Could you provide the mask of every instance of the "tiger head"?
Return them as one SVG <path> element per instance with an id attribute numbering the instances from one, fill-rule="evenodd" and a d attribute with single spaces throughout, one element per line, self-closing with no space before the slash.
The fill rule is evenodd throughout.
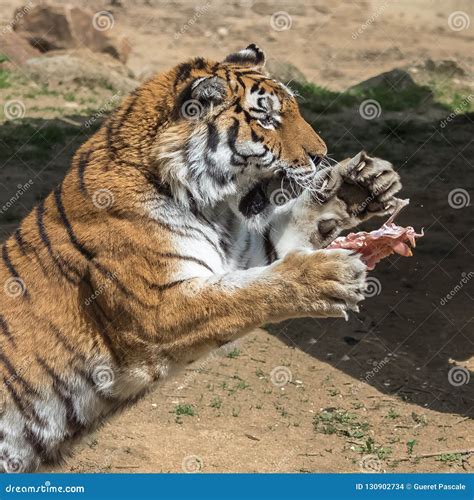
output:
<path id="1" fill-rule="evenodd" d="M 300 186 L 319 171 L 327 150 L 323 141 L 301 115 L 293 93 L 283 84 L 267 76 L 263 71 L 265 56 L 259 48 L 252 44 L 245 49 L 230 55 L 223 62 L 217 63 L 199 58 L 177 66 L 168 75 L 167 84 L 172 86 L 176 93 L 174 103 L 165 126 L 157 136 L 155 150 L 162 178 L 171 186 L 173 194 L 183 202 L 191 196 L 198 205 L 214 204 L 226 198 L 243 219 L 252 219 L 272 210 L 267 187 L 276 180 L 290 179 Z"/>

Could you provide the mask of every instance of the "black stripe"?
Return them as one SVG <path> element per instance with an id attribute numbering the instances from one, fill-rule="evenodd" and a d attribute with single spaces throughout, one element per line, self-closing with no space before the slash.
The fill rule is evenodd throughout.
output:
<path id="1" fill-rule="evenodd" d="M 263 138 L 258 135 L 252 128 L 251 131 L 251 138 L 253 142 L 258 142 L 258 143 L 262 142 Z"/>
<path id="2" fill-rule="evenodd" d="M 36 220 L 40 237 L 41 240 L 46 247 L 50 255 L 54 261 L 54 256 L 52 250 L 51 244 L 46 232 L 44 225 L 44 219 L 43 221 L 45 210 L 44 199 L 36 206 Z"/>
<path id="3" fill-rule="evenodd" d="M 224 187 L 228 185 L 235 180 L 235 175 L 228 171 L 223 170 L 221 166 L 216 163 L 213 158 L 210 157 L 206 151 L 204 158 L 205 163 L 207 168 L 205 174 L 198 175 L 204 177 L 206 181 L 211 180 L 219 187 Z"/>
<path id="4" fill-rule="evenodd" d="M 62 400 L 66 410 L 66 420 L 71 430 L 73 435 L 77 435 L 78 432 L 84 428 L 84 424 L 79 419 L 76 413 L 73 399 L 71 395 L 71 390 L 68 385 L 48 364 L 44 359 L 36 355 L 36 359 L 39 364 L 51 378 L 53 381 L 53 389 L 58 397 L 58 398 Z"/>
<path id="5" fill-rule="evenodd" d="M 22 401 L 19 395 L 10 383 L 4 378 L 4 385 L 7 389 L 10 394 L 13 401 L 15 405 L 25 418 L 35 421 L 35 423 L 41 427 L 45 427 L 46 423 L 43 418 L 39 416 L 33 407 L 32 403 L 29 400 L 25 406 Z"/>
<path id="6" fill-rule="evenodd" d="M 225 260 L 224 256 L 220 247 L 212 241 L 210 237 L 203 231 L 201 229 L 186 225 L 175 226 L 155 219 L 153 222 L 163 228 L 180 236 L 190 238 L 196 237 L 192 234 L 188 234 L 183 231 L 190 231 L 196 233 L 200 236 L 214 248 L 221 258 L 221 259 Z"/>
<path id="7" fill-rule="evenodd" d="M 108 270 L 98 262 L 91 262 L 95 257 L 93 253 L 89 250 L 79 241 L 74 233 L 73 229 L 67 218 L 61 197 L 61 186 L 59 186 L 55 189 L 54 194 L 56 204 L 61 220 L 66 229 L 71 242 L 76 250 L 82 254 L 99 272 L 113 281 L 121 292 L 128 298 L 138 303 L 143 307 L 148 308 L 149 305 L 140 300 Z M 195 261 L 212 271 L 203 261 L 199 261 L 199 259 L 195 259 Z M 160 254 L 158 255 L 169 257 L 174 256 L 175 258 L 179 257 L 172 254 Z M 193 258 L 189 257 L 188 260 L 194 260 Z M 185 259 L 187 257 L 181 257 Z"/>
<path id="8" fill-rule="evenodd" d="M 239 130 L 240 125 L 238 120 L 234 118 L 232 124 L 227 131 L 227 141 L 230 148 L 233 153 L 238 155 L 238 153 L 236 149 L 236 141 L 238 136 Z"/>
<path id="9" fill-rule="evenodd" d="M 190 256 L 183 255 L 170 253 L 165 253 L 157 252 L 157 256 L 158 255 L 163 258 L 176 259 L 180 260 L 184 260 L 196 263 L 204 267 L 210 271 L 214 274 L 215 274 L 213 270 L 207 263 L 200 259 Z"/>
<path id="10" fill-rule="evenodd" d="M 76 358 L 82 362 L 87 361 L 84 355 L 78 351 L 77 347 L 71 344 L 67 338 L 61 332 L 60 328 L 53 324 L 52 322 L 48 321 L 47 323 L 50 330 L 59 342 L 64 348 L 67 351 L 71 354 Z"/>
<path id="11" fill-rule="evenodd" d="M 149 288 L 153 290 L 157 290 L 161 292 L 177 286 L 181 284 L 187 280 L 181 279 L 183 280 L 178 280 L 176 281 L 163 284 L 149 284 Z"/>
<path id="12" fill-rule="evenodd" d="M 119 154 L 121 149 L 124 149 L 129 145 L 124 142 L 120 132 L 124 126 L 138 99 L 139 98 L 135 90 L 130 96 L 131 100 L 120 116 L 118 110 L 113 114 L 107 122 L 106 133 L 107 145 L 109 150 L 114 160 Z M 129 166 L 139 167 L 140 165 L 125 159 L 124 160 L 123 155 L 120 158 L 120 162 Z M 118 122 L 114 119 L 118 117 Z M 108 171 L 108 165 L 106 169 Z"/>
<path id="13" fill-rule="evenodd" d="M 91 149 L 87 151 L 81 153 L 79 158 L 78 165 L 79 190 L 85 195 L 87 195 L 87 188 L 85 182 L 84 174 L 92 153 Z"/>
<path id="14" fill-rule="evenodd" d="M 86 307 L 82 309 L 89 318 L 93 322 L 95 327 L 94 331 L 98 333 L 114 359 L 118 363 L 120 363 L 121 357 L 116 348 L 109 334 L 109 325 L 113 322 L 107 315 L 97 300 L 91 301 L 90 307 Z M 89 287 L 90 291 L 94 294 L 94 289 L 91 282 L 88 278 L 84 278 L 84 284 Z"/>
<path id="15" fill-rule="evenodd" d="M 58 255 L 53 252 L 51 242 L 47 234 L 44 223 L 45 207 L 44 200 L 39 203 L 36 209 L 36 220 L 40 237 L 47 250 L 49 255 L 53 261 L 58 267 L 61 273 L 69 282 L 77 285 L 80 280 L 80 275 L 77 269 L 71 266 Z M 72 272 L 73 276 L 70 276 Z"/>
<path id="16" fill-rule="evenodd" d="M 176 91 L 176 87 L 190 76 L 192 68 L 192 65 L 188 63 L 182 63 L 178 67 L 174 84 L 174 88 Z"/>
<path id="17" fill-rule="evenodd" d="M 14 338 L 9 328 L 8 324 L 3 315 L 0 314 L 0 328 L 4 334 L 12 344 L 13 346 L 17 346 Z"/>
<path id="18" fill-rule="evenodd" d="M 82 254 L 90 262 L 94 257 L 93 253 L 84 247 L 79 241 L 75 235 L 66 215 L 64 207 L 62 202 L 61 195 L 61 184 L 54 191 L 54 195 L 56 204 L 60 218 L 62 222 L 65 227 L 71 242 L 76 250 Z"/>
<path id="19" fill-rule="evenodd" d="M 36 455 L 44 461 L 47 457 L 47 449 L 42 440 L 33 429 L 29 426 L 24 426 L 23 433 L 24 438 L 30 445 L 33 449 Z"/>
<path id="20" fill-rule="evenodd" d="M 2 249 L 2 258 L 5 265 L 12 276 L 14 278 L 20 281 L 23 291 L 22 296 L 29 299 L 29 293 L 24 282 L 21 278 L 15 267 L 12 263 L 10 259 L 8 250 L 6 242 Z"/>
<path id="21" fill-rule="evenodd" d="M 208 122 L 208 131 L 207 146 L 212 152 L 216 152 L 219 142 L 219 135 L 218 131 L 216 127 L 213 122 Z"/>
<path id="22" fill-rule="evenodd" d="M 37 391 L 17 372 L 15 368 L 6 356 L 0 351 L 0 362 L 2 362 L 6 368 L 10 376 L 6 381 L 6 385 L 11 385 L 16 379 L 20 383 L 27 393 L 37 395 Z"/>
<path id="23" fill-rule="evenodd" d="M 22 255 L 26 255 L 26 245 L 21 233 L 21 229 L 19 228 L 15 231 L 14 236 L 14 237 Z"/>
<path id="24" fill-rule="evenodd" d="M 271 228 L 268 228 L 265 233 L 264 236 L 264 246 L 267 262 L 267 264 L 270 264 L 274 262 L 278 258 L 276 250 L 270 236 Z"/>
<path id="25" fill-rule="evenodd" d="M 206 67 L 206 63 L 205 59 L 201 57 L 197 57 L 194 61 L 194 65 L 196 69 L 203 69 Z"/>
<path id="26" fill-rule="evenodd" d="M 239 257 L 239 268 L 243 269 L 247 269 L 248 268 L 248 264 L 251 257 L 251 255 L 246 255 L 248 254 L 251 247 L 252 241 L 252 235 L 249 231 L 246 236 L 246 241 L 245 246 L 241 253 Z M 244 260 L 243 260 L 246 256 L 245 263 Z"/>

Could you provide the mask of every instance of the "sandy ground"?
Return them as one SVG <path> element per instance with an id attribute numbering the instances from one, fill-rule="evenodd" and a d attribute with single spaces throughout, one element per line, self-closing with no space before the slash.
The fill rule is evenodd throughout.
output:
<path id="1" fill-rule="evenodd" d="M 458 472 L 472 469 L 474 394 L 473 286 L 470 277 L 474 244 L 471 205 L 454 208 L 452 191 L 462 189 L 473 196 L 473 116 L 461 115 L 440 130 L 440 112 L 429 109 L 423 114 L 391 113 L 372 123 L 362 119 L 355 109 L 331 115 L 306 113 L 309 120 L 321 132 L 336 159 L 352 155 L 362 148 L 392 161 L 399 168 L 405 187 L 404 194 L 413 201 L 399 221 L 426 230 L 413 259 L 395 258 L 385 262 L 372 274 L 372 295 L 350 320 L 297 320 L 250 334 L 228 353 L 206 359 L 166 383 L 82 442 L 71 459 L 57 471 L 170 472 L 328 472 L 389 471 Z M 243 0 L 230 2 L 122 2 L 122 6 L 90 1 L 94 9 L 110 8 L 114 14 L 115 28 L 128 35 L 134 50 L 127 65 L 138 75 L 146 75 L 195 54 L 221 58 L 227 53 L 255 41 L 266 50 L 270 58 L 292 61 L 312 82 L 340 90 L 385 70 L 432 59 L 456 59 L 469 69 L 473 69 L 474 14 L 470 0 L 446 1 L 353 2 L 335 1 L 278 2 Z M 66 128 L 60 144 L 52 144 L 53 159 L 44 164 L 35 157 L 25 161 L 17 154 L 2 166 L 3 199 L 34 173 L 35 183 L 1 222 L 1 239 L 7 236 L 21 216 L 61 178 L 71 155 L 87 134 Z M 470 16 L 471 26 L 459 32 L 451 29 L 447 20 L 454 11 L 464 11 Z M 291 29 L 280 31 L 271 28 L 272 15 L 280 11 L 290 14 Z M 19 2 L 0 0 L 1 16 L 7 18 Z M 453 366 L 465 380 L 453 384 Z M 197 16 L 196 5 L 207 7 Z M 452 291 L 452 299 L 442 301 Z"/>

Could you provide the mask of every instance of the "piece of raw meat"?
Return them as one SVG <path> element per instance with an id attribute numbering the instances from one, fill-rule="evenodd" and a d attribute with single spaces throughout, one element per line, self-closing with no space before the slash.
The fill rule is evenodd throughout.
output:
<path id="1" fill-rule="evenodd" d="M 409 204 L 409 200 L 401 200 L 395 211 L 383 226 L 375 231 L 352 233 L 337 238 L 326 248 L 331 249 L 341 248 L 354 250 L 360 253 L 369 270 L 372 270 L 379 261 L 388 256 L 394 253 L 404 256 L 412 256 L 411 247 L 416 247 L 416 238 L 424 236 L 423 229 L 420 233 L 416 233 L 413 227 L 409 226 L 405 228 L 397 225 L 393 222 L 400 210 Z"/>

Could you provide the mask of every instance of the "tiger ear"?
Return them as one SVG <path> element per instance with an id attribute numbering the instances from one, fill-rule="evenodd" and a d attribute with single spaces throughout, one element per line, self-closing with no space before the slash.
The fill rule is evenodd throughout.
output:
<path id="1" fill-rule="evenodd" d="M 227 94 L 225 82 L 220 78 L 215 76 L 213 77 L 205 77 L 199 78 L 193 82 L 192 82 L 190 90 L 191 98 L 199 101 L 202 105 L 217 104 L 223 103 Z"/>
<path id="2" fill-rule="evenodd" d="M 259 69 L 263 68 L 266 58 L 264 53 L 258 46 L 254 44 L 250 44 L 246 48 L 235 53 L 230 54 L 225 58 L 224 62 L 242 65 L 252 67 Z"/>
<path id="3" fill-rule="evenodd" d="M 198 78 L 191 82 L 182 92 L 178 98 L 174 110 L 175 119 L 179 117 L 195 121 L 201 118 L 215 105 L 221 104 L 226 99 L 227 93 L 227 89 L 225 81 L 218 77 L 214 76 L 210 77 L 204 77 Z"/>

